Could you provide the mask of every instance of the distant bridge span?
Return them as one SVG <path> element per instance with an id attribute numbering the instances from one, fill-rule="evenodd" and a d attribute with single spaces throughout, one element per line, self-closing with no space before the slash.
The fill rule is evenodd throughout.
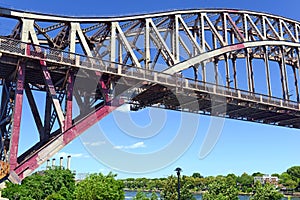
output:
<path id="1" fill-rule="evenodd" d="M 8 178 L 16 183 L 20 181 L 75 138 L 122 104 L 129 103 L 132 110 L 153 107 L 196 113 L 294 128 L 300 128 L 299 80 L 300 58 L 299 50 L 300 22 L 269 14 L 249 11 L 222 9 L 188 10 L 120 17 L 71 17 L 50 15 L 0 8 L 0 81 L 2 88 L 0 118 L 0 129 L 2 140 L 0 144 L 1 167 L 0 179 Z M 28 102 L 39 138 L 37 143 L 19 156 L 18 152 L 19 138 L 21 131 L 23 100 Z M 74 105 L 80 109 L 78 115 L 72 112 Z"/>

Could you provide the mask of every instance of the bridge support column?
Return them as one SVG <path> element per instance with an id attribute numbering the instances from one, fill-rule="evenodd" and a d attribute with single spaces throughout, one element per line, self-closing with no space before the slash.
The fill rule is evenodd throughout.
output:
<path id="1" fill-rule="evenodd" d="M 201 63 L 202 71 L 202 80 L 205 85 L 206 82 L 206 66 L 204 62 Z"/>
<path id="2" fill-rule="evenodd" d="M 219 85 L 218 74 L 219 76 L 218 70 L 219 72 L 218 67 L 218 58 L 214 58 L 214 65 L 215 79 L 215 84 L 218 85 Z"/>
<path id="3" fill-rule="evenodd" d="M 229 89 L 230 87 L 230 82 L 231 84 L 230 75 L 229 64 L 228 59 L 228 55 L 226 52 L 224 55 L 225 60 L 225 64 L 226 76 L 226 85 Z"/>
<path id="4" fill-rule="evenodd" d="M 70 71 L 69 74 L 67 82 L 67 90 L 66 105 L 65 122 L 65 130 L 69 129 L 72 125 L 72 117 L 73 99 L 73 95 L 74 79 L 74 75 L 73 71 Z"/>
<path id="5" fill-rule="evenodd" d="M 265 66 L 266 80 L 268 91 L 268 95 L 271 96 L 272 96 L 271 84 L 270 77 L 269 61 L 268 48 L 269 47 L 265 46 L 263 47 L 264 53 L 264 60 Z"/>
<path id="6" fill-rule="evenodd" d="M 24 87 L 25 73 L 25 65 L 23 62 L 19 61 L 17 68 L 17 83 L 15 91 L 15 98 L 13 112 L 13 119 L 11 136 L 10 147 L 10 159 L 9 157 L 10 168 L 13 169 L 18 165 L 17 158 L 18 158 L 18 154 L 19 138 L 20 134 L 21 118 L 22 114 L 23 94 Z"/>
<path id="7" fill-rule="evenodd" d="M 294 78 L 294 81 L 296 93 L 296 99 L 298 103 L 299 101 L 299 93 L 298 80 L 296 70 L 297 65 L 293 65 L 295 66 L 292 66 Z"/>
<path id="8" fill-rule="evenodd" d="M 281 60 L 278 62 L 280 69 L 281 78 L 282 90 L 283 99 L 288 100 L 289 98 L 288 84 L 286 83 L 288 82 L 287 79 L 285 59 L 284 49 L 282 46 L 280 49 L 281 56 Z"/>
<path id="9" fill-rule="evenodd" d="M 252 55 L 249 54 L 249 50 L 247 49 L 245 49 L 246 59 L 247 70 L 248 86 L 248 90 L 252 93 L 254 93 L 255 92 L 254 87 L 254 78 L 253 73 L 252 58 L 253 60 Z"/>
<path id="10" fill-rule="evenodd" d="M 237 73 L 236 60 L 237 58 L 235 54 L 234 53 L 232 60 L 233 72 L 234 84 L 234 88 L 237 89 L 238 89 Z"/>

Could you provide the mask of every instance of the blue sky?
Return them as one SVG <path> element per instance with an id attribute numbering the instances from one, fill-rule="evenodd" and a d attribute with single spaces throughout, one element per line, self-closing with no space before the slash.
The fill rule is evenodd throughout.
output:
<path id="1" fill-rule="evenodd" d="M 204 139 L 209 131 L 210 123 L 217 119 L 206 116 L 192 116 L 172 111 L 152 110 L 154 116 L 163 116 L 161 121 L 151 121 L 148 108 L 142 111 L 130 113 L 129 118 L 135 127 L 126 126 L 119 117 L 123 116 L 125 112 L 120 112 L 105 118 L 95 127 L 63 149 L 56 157 L 72 155 L 71 168 L 81 173 L 94 172 L 100 172 L 107 173 L 111 170 L 118 174 L 118 178 L 135 177 L 165 177 L 174 173 L 175 168 L 180 166 L 183 170 L 183 174 L 190 175 L 194 172 L 199 172 L 205 176 L 231 173 L 240 174 L 244 172 L 251 173 L 259 171 L 265 173 L 281 173 L 291 166 L 300 164 L 299 154 L 300 150 L 300 137 L 299 130 L 230 120 L 225 120 L 221 134 L 215 146 L 206 157 L 200 159 L 199 154 Z M 299 0 L 279 1 L 270 0 L 254 1 L 230 0 L 193 0 L 185 1 L 179 0 L 153 1 L 139 1 L 135 0 L 125 1 L 105 1 L 88 0 L 82 1 L 66 0 L 62 1 L 52 0 L 45 0 L 41 1 L 31 0 L 18 1 L 10 0 L 1 0 L 0 6 L 11 8 L 45 13 L 78 16 L 109 16 L 124 15 L 180 9 L 199 8 L 237 8 L 271 13 L 295 19 L 300 21 L 300 15 L 298 11 Z M 117 168 L 122 170 L 122 166 L 116 167 L 98 159 L 101 152 L 97 149 L 98 155 L 89 153 L 92 149 L 86 149 L 87 144 L 101 149 L 101 144 L 105 143 L 103 138 L 90 141 L 92 131 L 102 132 L 106 139 L 112 143 L 115 149 L 133 154 L 141 154 L 146 157 L 150 154 L 161 151 L 173 143 L 177 136 L 179 128 L 183 124 L 177 123 L 190 119 L 190 123 L 198 126 L 195 136 L 189 134 L 190 139 L 184 147 L 179 145 L 173 149 L 186 149 L 179 158 L 176 154 L 165 165 L 164 161 L 170 158 L 163 154 L 153 162 L 162 162 L 162 165 L 153 167 L 156 171 L 148 173 L 127 173 L 114 169 Z M 20 151 L 26 149 L 38 137 L 34 135 L 29 137 L 25 135 L 21 135 Z M 23 130 L 27 129 L 28 124 L 32 124 L 32 118 L 28 113 L 28 103 L 25 102 L 23 116 L 24 121 L 22 125 Z M 116 158 L 126 162 L 127 157 L 119 157 L 112 153 L 110 157 L 116 156 Z M 146 168 L 149 163 L 139 162 L 140 168 Z M 157 128 L 150 123 L 155 123 L 161 125 L 161 129 Z M 152 127 L 153 132 L 144 132 Z M 148 138 L 142 138 L 144 133 Z M 39 169 L 45 169 L 44 165 Z"/>

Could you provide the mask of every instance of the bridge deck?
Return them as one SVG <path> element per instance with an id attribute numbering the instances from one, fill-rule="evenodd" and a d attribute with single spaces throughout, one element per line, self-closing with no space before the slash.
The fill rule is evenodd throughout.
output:
<path id="1" fill-rule="evenodd" d="M 54 84 L 57 90 L 65 90 L 64 80 L 70 68 L 86 71 L 86 77 L 92 71 L 98 71 L 108 76 L 116 81 L 120 89 L 123 85 L 122 93 L 129 88 L 136 91 L 141 87 L 144 88 L 142 92 L 137 92 L 135 97 L 131 99 L 126 96 L 122 96 L 127 102 L 133 104 L 133 110 L 151 106 L 174 110 L 229 118 L 288 127 L 300 128 L 300 105 L 296 102 L 281 99 L 264 95 L 222 86 L 184 78 L 174 75 L 142 69 L 132 68 L 132 70 L 123 70 L 121 65 L 117 64 L 105 63 L 99 64 L 96 59 L 87 61 L 88 57 L 80 56 L 80 59 L 75 59 L 80 55 L 74 55 L 72 60 L 65 58 L 64 59 L 44 54 L 42 59 L 47 61 Z M 38 66 L 41 58 L 41 54 L 32 53 L 27 56 L 25 51 L 17 47 L 12 48 L 2 44 L 4 39 L 0 45 L 0 50 L 2 54 L 0 61 L 0 78 L 4 79 L 13 73 L 20 58 L 25 59 L 27 64 L 26 70 L 30 75 L 26 77 L 26 82 L 30 83 L 33 89 L 45 91 L 44 79 L 39 75 L 41 70 Z M 79 78 L 87 78 L 85 77 L 76 77 Z"/>

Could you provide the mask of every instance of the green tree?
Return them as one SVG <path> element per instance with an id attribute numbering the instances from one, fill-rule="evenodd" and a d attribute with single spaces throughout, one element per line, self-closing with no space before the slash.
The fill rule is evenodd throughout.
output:
<path id="1" fill-rule="evenodd" d="M 74 193 L 75 199 L 82 200 L 122 200 L 125 198 L 123 189 L 124 187 L 123 183 L 121 180 L 117 180 L 115 179 L 116 175 L 111 173 L 110 173 L 106 176 L 101 173 L 97 174 L 92 174 L 87 177 L 82 181 L 77 184 L 76 188 Z"/>
<path id="2" fill-rule="evenodd" d="M 149 200 L 149 199 L 144 192 L 138 191 L 136 195 L 133 199 L 134 200 Z"/>
<path id="3" fill-rule="evenodd" d="M 275 186 L 268 184 L 268 183 L 263 186 L 262 186 L 260 182 L 256 182 L 255 185 L 255 193 L 251 198 L 251 200 L 279 200 L 283 198 L 283 194 L 282 194 L 276 190 Z"/>
<path id="4" fill-rule="evenodd" d="M 196 172 L 197 173 L 193 173 L 192 176 L 194 178 L 203 178 L 203 177 L 200 173 Z"/>
<path id="5" fill-rule="evenodd" d="M 247 174 L 248 173 L 243 173 L 241 176 L 237 177 L 237 181 L 240 186 L 241 191 L 244 192 L 248 193 L 252 192 L 252 186 L 254 182 L 254 177 Z"/>
<path id="6" fill-rule="evenodd" d="M 61 195 L 57 193 L 54 193 L 50 195 L 44 200 L 65 200 L 65 198 Z"/>
<path id="7" fill-rule="evenodd" d="M 297 179 L 296 181 L 294 177 L 294 180 L 291 175 L 286 172 L 285 172 L 280 175 L 280 179 L 279 183 L 281 184 L 288 189 L 295 189 L 298 185 Z"/>
<path id="8" fill-rule="evenodd" d="M 158 197 L 155 192 L 152 192 L 151 196 L 150 197 L 146 197 L 148 196 L 143 192 L 142 191 L 138 191 L 136 195 L 133 199 L 134 200 L 158 200 Z"/>
<path id="9" fill-rule="evenodd" d="M 64 199 L 69 200 L 73 199 L 73 192 L 75 189 L 75 185 L 74 174 L 69 170 L 62 169 L 58 167 L 53 169 L 49 169 L 45 171 L 35 173 L 32 175 L 27 177 L 23 180 L 21 185 L 17 185 L 12 183 L 7 182 L 7 187 L 2 191 L 2 195 L 10 199 L 25 199 L 23 198 L 30 199 L 46 199 L 48 196 L 56 193 L 63 197 Z"/>
<path id="10" fill-rule="evenodd" d="M 260 172 L 256 172 L 251 175 L 254 177 L 261 177 L 265 174 Z"/>
<path id="11" fill-rule="evenodd" d="M 152 192 L 150 199 L 151 200 L 158 200 L 158 195 L 154 192 Z"/>
<path id="12" fill-rule="evenodd" d="M 300 179 L 300 166 L 292 166 L 294 167 L 290 167 L 287 171 L 287 173 L 291 176 L 293 180 L 297 180 Z"/>
<path id="13" fill-rule="evenodd" d="M 177 186 L 177 177 L 176 177 L 172 175 L 167 178 L 164 183 L 161 192 L 161 198 L 164 200 L 173 200 L 178 199 Z M 195 200 L 192 193 L 189 191 L 188 186 L 185 180 L 186 179 L 181 178 L 181 182 L 180 193 L 181 200 Z"/>
<path id="14" fill-rule="evenodd" d="M 232 181 L 227 179 L 228 178 L 221 177 L 217 177 L 213 182 L 208 185 L 208 190 L 203 196 L 203 200 L 238 200 L 238 191 L 233 182 Z"/>
<path id="15" fill-rule="evenodd" d="M 280 178 L 280 174 L 276 173 L 274 173 L 270 176 L 275 177 L 276 177 Z"/>
<path id="16" fill-rule="evenodd" d="M 300 185 L 300 166 L 292 166 L 294 167 L 290 167 L 287 171 L 287 174 L 289 174 L 292 180 L 296 182 L 297 184 L 296 190 L 297 188 L 299 191 Z"/>
<path id="17" fill-rule="evenodd" d="M 232 174 L 228 174 L 226 177 L 227 179 L 231 179 L 235 181 L 236 183 L 237 179 L 237 176 L 235 174 L 231 173 Z"/>
<path id="18" fill-rule="evenodd" d="M 12 200 L 17 200 L 22 199 L 20 198 L 24 196 L 24 193 L 26 196 L 29 192 L 26 188 L 20 185 L 11 183 L 12 182 L 6 182 L 6 189 L 5 187 L 2 191 L 2 196 L 8 198 Z"/>

